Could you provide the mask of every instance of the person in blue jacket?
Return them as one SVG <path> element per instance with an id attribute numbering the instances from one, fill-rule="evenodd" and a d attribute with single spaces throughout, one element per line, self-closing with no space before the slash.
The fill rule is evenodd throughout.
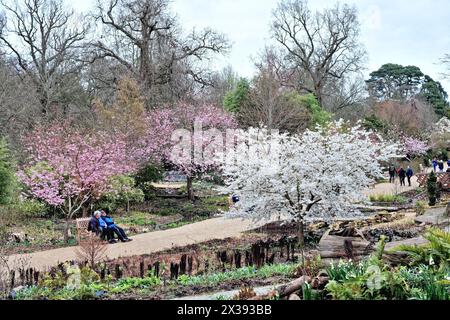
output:
<path id="1" fill-rule="evenodd" d="M 101 211 L 95 211 L 90 221 L 89 222 L 87 230 L 94 233 L 99 236 L 100 236 L 102 240 L 107 239 L 109 243 L 116 243 L 116 242 L 113 238 L 112 232 L 108 228 L 107 223 L 102 219 L 101 215 Z"/>
<path id="2" fill-rule="evenodd" d="M 409 165 L 406 173 L 406 174 L 409 186 L 410 188 L 411 186 L 411 179 L 414 175 L 414 173 L 411 167 Z"/>
<path id="3" fill-rule="evenodd" d="M 110 216 L 109 212 L 110 212 L 109 208 L 105 208 L 102 212 L 101 219 L 104 220 L 107 226 L 108 230 L 112 233 L 117 235 L 121 242 L 128 242 L 133 240 L 129 238 L 128 238 L 124 230 L 115 224 L 114 219 Z"/>
<path id="4" fill-rule="evenodd" d="M 438 162 L 436 158 L 435 157 L 432 161 L 432 165 L 435 173 L 437 170 Z"/>

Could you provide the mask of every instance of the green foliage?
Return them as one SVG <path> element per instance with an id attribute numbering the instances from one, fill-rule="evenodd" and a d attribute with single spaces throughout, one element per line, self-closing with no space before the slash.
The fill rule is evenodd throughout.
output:
<path id="1" fill-rule="evenodd" d="M 152 220 L 148 213 L 142 212 L 133 211 L 126 215 L 127 216 L 119 217 L 116 219 L 118 224 L 125 224 L 129 226 L 143 226 L 141 227 L 150 226 L 156 226 L 156 222 Z"/>
<path id="2" fill-rule="evenodd" d="M 366 117 L 363 121 L 363 127 L 367 130 L 371 130 L 377 132 L 385 132 L 388 126 L 385 122 L 374 115 L 373 115 Z"/>
<path id="3" fill-rule="evenodd" d="M 7 145 L 6 140 L 0 137 L 0 204 L 7 204 L 11 203 L 16 192 L 17 188 L 17 182 L 15 176 L 15 167 L 13 159 Z"/>
<path id="4" fill-rule="evenodd" d="M 370 79 L 366 81 L 368 85 L 371 95 L 379 99 L 405 99 L 419 92 L 421 83 L 424 75 L 418 67 L 412 66 L 405 66 L 389 63 L 382 66 L 377 70 L 370 74 Z"/>
<path id="5" fill-rule="evenodd" d="M 133 177 L 127 176 L 117 176 L 110 179 L 109 184 L 109 191 L 102 197 L 101 205 L 105 207 L 116 208 L 121 205 L 126 205 L 132 202 L 140 202 L 144 201 L 144 194 L 142 190 L 135 187 L 135 181 Z"/>
<path id="6" fill-rule="evenodd" d="M 163 179 L 164 168 L 160 166 L 150 164 L 139 170 L 135 177 L 136 186 L 141 189 L 144 193 L 146 199 L 148 200 L 152 198 L 155 192 L 155 190 L 151 183 L 162 181 Z"/>
<path id="7" fill-rule="evenodd" d="M 438 193 L 437 177 L 433 170 L 428 177 L 427 186 L 427 190 L 429 201 L 429 205 L 431 206 L 435 206 L 437 201 Z"/>
<path id="8" fill-rule="evenodd" d="M 48 208 L 46 204 L 34 199 L 23 198 L 14 203 L 10 206 L 13 210 L 17 211 L 17 213 L 23 216 L 33 218 L 41 217 L 45 217 L 48 213 Z"/>
<path id="9" fill-rule="evenodd" d="M 369 200 L 372 202 L 376 202 L 395 203 L 406 203 L 407 201 L 408 200 L 404 197 L 399 195 L 385 194 L 381 194 L 383 195 L 371 195 L 369 196 Z"/>
<path id="10" fill-rule="evenodd" d="M 437 115 L 442 116 L 446 116 L 450 111 L 450 105 L 447 100 L 448 95 L 442 86 L 440 82 L 434 81 L 430 76 L 426 75 L 416 66 L 404 66 L 390 63 L 384 65 L 379 69 L 370 74 L 370 79 L 366 81 L 368 85 L 370 94 L 375 97 L 382 100 L 395 99 L 403 100 L 416 95 L 420 96 L 428 103 L 432 105 Z"/>
<path id="11" fill-rule="evenodd" d="M 266 265 L 258 269 L 251 267 L 247 267 L 226 272 L 196 276 L 181 275 L 177 280 L 178 283 L 184 286 L 213 286 L 225 282 L 236 280 L 242 280 L 254 278 L 267 278 L 278 275 L 283 275 L 288 276 L 292 275 L 298 266 L 293 264 L 277 264 L 275 265 Z"/>
<path id="12" fill-rule="evenodd" d="M 416 246 L 402 245 L 392 249 L 393 252 L 398 251 L 406 252 L 411 256 L 413 265 L 424 264 L 434 265 L 438 266 L 442 269 L 446 269 L 449 267 L 450 259 L 450 233 L 440 229 L 432 228 L 426 231 L 424 236 L 429 242 L 428 244 L 421 246 Z"/>
<path id="13" fill-rule="evenodd" d="M 159 278 L 155 277 L 151 276 L 153 277 L 139 278 L 128 278 L 120 279 L 111 290 L 112 293 L 118 293 L 127 292 L 131 290 L 132 289 L 145 289 L 157 286 L 161 284 L 161 280 Z"/>
<path id="14" fill-rule="evenodd" d="M 394 300 L 417 299 L 430 299 L 449 300 L 449 288 L 446 278 L 448 275 L 448 269 L 441 268 L 437 269 L 430 266 L 421 266 L 420 270 L 403 266 L 392 269 L 383 262 L 382 258 L 385 240 L 383 238 L 375 254 L 363 262 L 356 264 L 352 261 L 346 262 L 340 262 L 338 266 L 328 268 L 328 272 L 330 280 L 326 287 L 326 291 L 333 299 L 344 300 Z"/>
<path id="15" fill-rule="evenodd" d="M 426 210 L 427 204 L 426 202 L 422 201 L 417 201 L 415 205 L 415 210 L 417 215 L 420 216 L 424 214 Z"/>
<path id="16" fill-rule="evenodd" d="M 224 109 L 230 112 L 236 113 L 239 112 L 242 106 L 247 100 L 249 95 L 250 89 L 250 83 L 245 78 L 241 78 L 238 82 L 235 90 L 230 91 L 225 95 L 223 103 Z"/>
<path id="17" fill-rule="evenodd" d="M 448 95 L 442 86 L 440 82 L 436 82 L 430 76 L 425 76 L 425 80 L 422 86 L 420 94 L 424 97 L 427 102 L 433 106 L 437 115 L 442 116 L 446 116 L 450 110 L 450 105 L 448 101 L 447 102 Z"/>
<path id="18" fill-rule="evenodd" d="M 317 125 L 322 126 L 326 126 L 330 122 L 332 118 L 332 114 L 324 110 L 320 105 L 317 99 L 314 95 L 315 94 L 300 95 L 294 92 L 287 95 L 287 99 L 292 103 L 290 104 L 304 107 L 308 110 L 311 115 L 310 129 L 314 129 Z"/>

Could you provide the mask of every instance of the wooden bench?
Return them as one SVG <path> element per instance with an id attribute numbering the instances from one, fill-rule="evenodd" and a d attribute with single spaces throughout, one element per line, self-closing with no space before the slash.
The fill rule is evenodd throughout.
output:
<path id="1" fill-rule="evenodd" d="M 88 233 L 87 229 L 91 218 L 79 218 L 81 219 L 76 219 L 77 238 L 78 242 L 79 242 L 82 236 L 87 234 Z"/>

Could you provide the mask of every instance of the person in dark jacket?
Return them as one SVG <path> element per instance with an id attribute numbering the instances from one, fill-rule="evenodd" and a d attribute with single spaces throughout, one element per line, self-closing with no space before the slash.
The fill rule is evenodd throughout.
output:
<path id="1" fill-rule="evenodd" d="M 398 173 L 400 180 L 401 187 L 402 186 L 406 186 L 405 180 L 406 176 L 406 171 L 402 168 L 404 167 L 401 167 Z"/>
<path id="2" fill-rule="evenodd" d="M 440 160 L 438 164 L 438 165 L 440 172 L 444 172 L 444 161 L 442 160 Z"/>
<path id="3" fill-rule="evenodd" d="M 437 171 L 438 161 L 435 157 L 432 161 L 432 164 L 434 172 L 435 172 Z"/>
<path id="4" fill-rule="evenodd" d="M 411 178 L 413 177 L 414 173 L 411 167 L 409 165 L 408 168 L 406 172 L 406 174 L 408 182 L 409 187 L 411 187 Z"/>
<path id="5" fill-rule="evenodd" d="M 394 164 L 391 164 L 390 168 L 389 166 L 389 174 L 390 178 L 389 182 L 392 183 L 396 182 L 395 181 L 396 170 Z"/>
<path id="6" fill-rule="evenodd" d="M 118 242 L 114 240 L 113 237 L 111 230 L 108 230 L 107 224 L 106 223 L 101 217 L 101 213 L 100 211 L 96 211 L 89 222 L 88 227 L 88 231 L 92 232 L 101 237 L 102 240 L 107 239 L 109 243 L 115 243 Z"/>
<path id="7" fill-rule="evenodd" d="M 101 215 L 102 213 L 101 219 L 107 224 L 107 228 L 112 234 L 116 234 L 120 240 L 120 241 L 125 242 L 133 241 L 131 240 L 133 239 L 129 239 L 123 229 L 116 225 L 113 219 L 110 215 L 109 212 L 109 208 L 106 208 L 102 211 Z"/>

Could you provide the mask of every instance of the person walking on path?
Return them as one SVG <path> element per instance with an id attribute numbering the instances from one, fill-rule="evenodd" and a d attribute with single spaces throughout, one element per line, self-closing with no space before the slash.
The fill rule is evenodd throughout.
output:
<path id="1" fill-rule="evenodd" d="M 406 172 L 406 174 L 408 182 L 409 187 L 411 187 L 412 186 L 411 181 L 412 176 L 413 178 L 414 173 L 411 167 L 409 165 L 408 168 Z"/>
<path id="2" fill-rule="evenodd" d="M 438 171 L 437 170 L 438 162 L 436 158 L 435 157 L 432 161 L 432 164 L 434 172 Z"/>
<path id="3" fill-rule="evenodd" d="M 390 177 L 389 181 L 390 183 L 394 183 L 395 181 L 396 170 L 394 164 L 391 164 L 389 168 L 389 175 Z"/>
<path id="4" fill-rule="evenodd" d="M 400 180 L 400 185 L 402 186 L 406 186 L 405 180 L 406 176 L 406 171 L 402 168 L 404 167 L 401 167 L 398 173 Z"/>

